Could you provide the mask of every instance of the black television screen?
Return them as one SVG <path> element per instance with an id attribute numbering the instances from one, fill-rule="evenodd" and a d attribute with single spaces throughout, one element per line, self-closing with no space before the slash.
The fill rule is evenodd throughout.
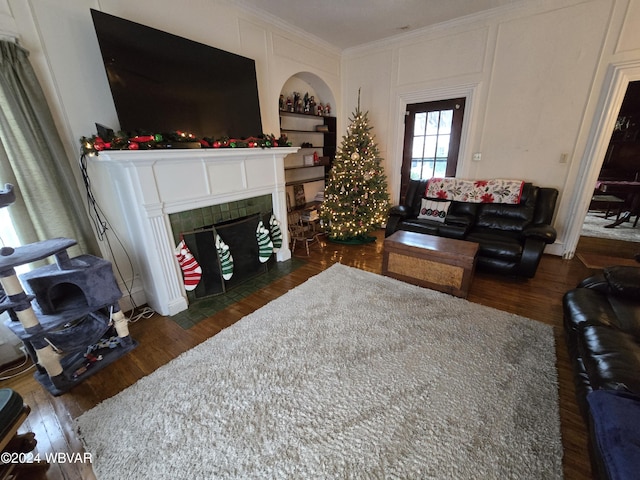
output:
<path id="1" fill-rule="evenodd" d="M 255 64 L 254 60 L 92 9 L 91 13 L 121 130 L 130 133 L 172 133 L 178 131 L 192 133 L 197 137 L 219 137 L 242 138 L 261 135 L 262 131 Z"/>

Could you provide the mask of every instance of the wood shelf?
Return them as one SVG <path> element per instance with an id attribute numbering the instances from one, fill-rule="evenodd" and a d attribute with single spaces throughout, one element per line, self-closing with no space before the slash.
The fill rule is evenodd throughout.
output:
<path id="1" fill-rule="evenodd" d="M 284 110 L 279 110 L 279 115 L 282 116 L 290 116 L 297 117 L 314 118 L 319 119 L 330 118 L 334 118 L 336 117 L 330 116 L 320 115 L 316 115 L 309 113 L 305 113 L 291 112 Z"/>
<path id="2" fill-rule="evenodd" d="M 331 133 L 329 132 L 323 132 L 315 130 L 309 130 L 289 129 L 281 129 L 282 134 L 283 133 L 291 133 L 312 134 L 320 134 Z"/>
<path id="3" fill-rule="evenodd" d="M 301 142 L 312 145 L 311 147 L 302 147 L 295 157 L 301 157 L 294 160 L 293 154 L 288 162 L 292 165 L 285 167 L 285 186 L 299 191 L 301 186 L 315 182 L 325 182 L 337 149 L 336 117 L 330 116 L 324 116 L 284 111 L 279 110 L 281 134 L 289 135 L 296 143 Z M 320 164 L 308 165 L 302 164 L 302 157 L 306 156 L 307 152 L 316 152 L 322 160 Z M 306 195 L 313 196 L 314 190 L 322 189 L 317 184 L 307 189 Z M 317 168 L 318 170 L 311 172 L 308 168 Z M 310 176 L 310 178 L 300 178 L 298 177 Z M 321 142 L 323 145 L 314 145 Z M 320 127 L 323 131 L 318 131 Z"/>
<path id="4" fill-rule="evenodd" d="M 316 177 L 294 181 L 286 182 L 285 185 L 288 186 L 299 185 L 307 183 L 309 183 L 317 181 L 324 181 L 326 177 L 322 176 L 320 177 Z"/>
<path id="5" fill-rule="evenodd" d="M 318 209 L 322 204 L 322 202 L 313 200 L 315 201 L 308 202 L 303 205 L 295 206 L 291 207 L 291 211 L 300 211 Z"/>
<path id="6" fill-rule="evenodd" d="M 320 164 L 316 164 L 318 165 L 304 165 L 288 166 L 284 168 L 285 171 L 292 170 L 304 169 L 313 168 L 324 167 L 324 165 Z"/>

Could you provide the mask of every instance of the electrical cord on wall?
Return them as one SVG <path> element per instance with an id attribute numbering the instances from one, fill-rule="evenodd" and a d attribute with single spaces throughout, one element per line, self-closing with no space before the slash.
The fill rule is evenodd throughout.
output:
<path id="1" fill-rule="evenodd" d="M 133 263 L 129 254 L 120 238 L 109 222 L 94 195 L 91 186 L 91 180 L 88 173 L 87 162 L 87 155 L 83 153 L 80 157 L 79 162 L 80 169 L 87 196 L 87 203 L 90 217 L 99 241 L 105 241 L 111 256 L 113 264 L 124 287 L 127 291 L 132 308 L 128 321 L 133 324 L 143 318 L 150 318 L 155 314 L 154 310 L 147 306 L 142 308 L 139 313 L 135 313 L 140 307 L 136 304 L 132 294 L 133 278 L 135 278 L 135 271 Z M 133 274 L 131 281 L 131 286 L 125 281 L 124 276 L 117 262 L 108 233 L 109 231 L 114 236 L 120 246 L 126 257 Z"/>

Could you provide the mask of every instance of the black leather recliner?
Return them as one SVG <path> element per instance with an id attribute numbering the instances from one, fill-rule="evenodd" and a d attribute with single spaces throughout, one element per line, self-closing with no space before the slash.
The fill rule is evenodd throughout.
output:
<path id="1" fill-rule="evenodd" d="M 574 289 L 567 292 L 563 298 L 564 327 L 565 337 L 574 372 L 577 402 L 589 430 L 589 445 L 594 477 L 599 479 L 622 478 L 636 478 L 640 467 L 640 267 L 612 266 L 595 275 L 584 280 Z"/>
<path id="2" fill-rule="evenodd" d="M 555 242 L 556 232 L 551 224 L 558 195 L 557 189 L 537 187 L 528 182 L 524 184 L 520 203 L 516 205 L 489 203 L 470 203 L 453 201 L 443 222 L 418 217 L 428 180 L 411 180 L 404 204 L 393 207 L 390 211 L 385 234 L 389 236 L 398 230 L 402 230 L 476 242 L 480 245 L 477 261 L 477 268 L 489 271 L 529 278 L 534 276 L 546 245 Z"/>

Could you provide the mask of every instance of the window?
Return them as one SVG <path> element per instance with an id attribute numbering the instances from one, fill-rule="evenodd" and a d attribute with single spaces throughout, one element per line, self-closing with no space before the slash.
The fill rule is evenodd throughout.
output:
<path id="1" fill-rule="evenodd" d="M 0 208 L 0 247 L 16 247 L 21 246 L 10 216 L 7 208 L 11 207 L 7 207 L 3 208 Z M 29 264 L 21 265 L 15 268 L 16 272 L 19 274 L 31 270 Z"/>
<path id="2" fill-rule="evenodd" d="M 428 179 L 434 177 L 442 177 L 446 176 L 452 122 L 453 110 L 437 110 L 428 112 L 420 112 L 415 115 L 410 177 L 413 180 Z"/>

